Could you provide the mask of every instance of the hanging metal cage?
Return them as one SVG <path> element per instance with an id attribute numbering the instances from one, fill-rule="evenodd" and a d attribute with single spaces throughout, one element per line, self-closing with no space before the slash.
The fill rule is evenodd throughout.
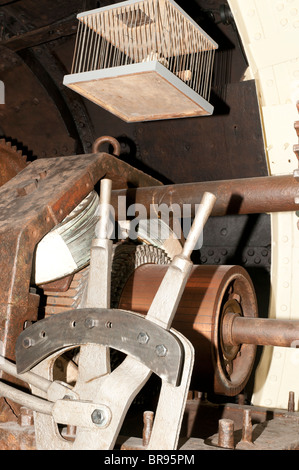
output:
<path id="1" fill-rule="evenodd" d="M 79 23 L 71 73 L 64 77 L 64 84 L 127 122 L 142 121 L 207 115 L 213 114 L 213 107 L 209 102 L 215 50 L 219 46 L 172 0 L 131 0 L 78 14 Z"/>

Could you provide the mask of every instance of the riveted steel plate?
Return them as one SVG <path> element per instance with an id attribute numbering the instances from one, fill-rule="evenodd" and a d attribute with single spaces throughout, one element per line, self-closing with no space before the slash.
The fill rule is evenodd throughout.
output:
<path id="1" fill-rule="evenodd" d="M 51 354 L 65 348 L 70 348 L 86 344 L 95 343 L 110 347 L 131 356 L 148 367 L 163 380 L 177 386 L 180 381 L 183 358 L 183 347 L 175 335 L 138 314 L 123 310 L 109 309 L 93 309 L 87 308 L 67 311 L 37 322 L 22 332 L 16 343 L 16 363 L 18 373 L 26 372 Z"/>

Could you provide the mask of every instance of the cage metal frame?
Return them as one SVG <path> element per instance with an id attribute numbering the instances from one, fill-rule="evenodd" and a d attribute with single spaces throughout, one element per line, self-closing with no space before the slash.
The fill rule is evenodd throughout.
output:
<path id="1" fill-rule="evenodd" d="M 209 102 L 211 90 L 212 76 L 215 52 L 218 47 L 217 43 L 173 0 L 127 0 L 127 1 L 88 11 L 77 15 L 79 22 L 72 66 L 71 74 L 64 77 L 64 85 L 71 87 L 74 83 L 81 84 L 87 81 L 94 81 L 149 72 L 155 72 L 204 110 L 203 114 L 212 114 L 213 108 Z M 106 108 L 106 103 L 85 93 L 86 97 Z M 80 85 L 73 87 L 80 94 Z"/>

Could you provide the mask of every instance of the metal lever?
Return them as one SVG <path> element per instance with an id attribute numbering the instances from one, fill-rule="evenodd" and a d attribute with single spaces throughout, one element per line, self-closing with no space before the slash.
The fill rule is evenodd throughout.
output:
<path id="1" fill-rule="evenodd" d="M 110 204 L 111 197 L 112 181 L 108 179 L 102 179 L 100 187 L 100 215 L 99 222 L 96 229 L 96 238 L 92 241 L 88 285 L 86 295 L 80 307 L 87 308 L 110 308 L 110 303 L 112 254 L 113 242 L 109 238 L 108 228 L 109 226 Z M 80 376 L 77 381 L 77 388 L 81 387 L 81 384 L 94 380 L 95 377 L 103 377 L 110 372 L 110 350 L 108 347 L 96 344 L 81 345 L 80 351 L 78 372 Z M 94 358 L 92 371 L 90 367 L 90 360 L 92 356 Z"/>
<path id="2" fill-rule="evenodd" d="M 110 304 L 110 281 L 111 271 L 112 249 L 113 242 L 109 238 L 109 226 L 110 206 L 112 182 L 108 179 L 101 180 L 100 195 L 100 217 L 96 229 L 96 237 L 92 242 L 88 286 L 84 307 L 99 308 L 109 308 Z"/>
<path id="3" fill-rule="evenodd" d="M 156 323 L 162 326 L 166 329 L 169 329 L 176 311 L 190 274 L 193 264 L 190 257 L 197 242 L 202 232 L 206 222 L 213 209 L 216 199 L 214 195 L 210 193 L 205 193 L 194 220 L 181 254 L 175 257 L 169 267 L 156 294 L 146 317 L 147 319 Z"/>

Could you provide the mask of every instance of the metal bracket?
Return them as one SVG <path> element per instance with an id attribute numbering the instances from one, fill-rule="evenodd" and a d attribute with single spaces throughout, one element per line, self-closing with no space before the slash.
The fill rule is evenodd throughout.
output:
<path id="1" fill-rule="evenodd" d="M 72 348 L 79 345 L 90 344 L 100 344 L 120 351 L 134 358 L 145 365 L 162 379 L 176 386 L 180 383 L 183 358 L 183 351 L 181 343 L 172 333 L 150 321 L 146 320 L 144 316 L 122 310 L 86 308 L 71 310 L 40 321 L 24 330 L 17 340 L 16 347 L 16 360 L 17 370 L 19 374 L 27 371 L 54 352 L 66 348 Z"/>

